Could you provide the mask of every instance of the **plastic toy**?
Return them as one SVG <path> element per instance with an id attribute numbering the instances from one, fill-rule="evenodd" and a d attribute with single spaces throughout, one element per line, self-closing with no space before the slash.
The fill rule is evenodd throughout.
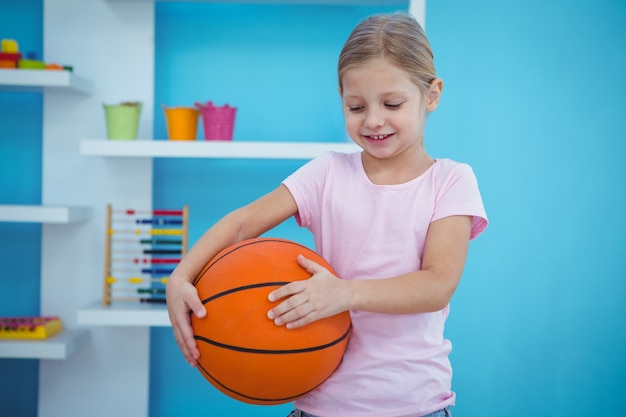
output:
<path id="1" fill-rule="evenodd" d="M 25 57 L 19 50 L 19 45 L 17 41 L 13 39 L 2 39 L 0 42 L 1 47 L 0 54 L 0 68 L 13 69 L 26 69 L 49 70 L 62 70 L 71 71 L 74 69 L 70 66 L 62 66 L 56 63 L 47 63 L 41 60 L 37 59 L 37 54 L 34 52 L 28 52 Z"/>
<path id="2" fill-rule="evenodd" d="M 0 319 L 0 339 L 45 339 L 61 331 L 62 327 L 61 320 L 57 317 L 6 317 Z"/>
<path id="3" fill-rule="evenodd" d="M 182 210 L 166 210 L 162 209 L 148 210 L 115 210 L 108 204 L 106 211 L 106 226 L 104 272 L 102 305 L 107 306 L 115 302 L 165 303 L 165 285 L 169 276 L 186 252 L 188 239 L 188 206 L 183 206 Z"/>

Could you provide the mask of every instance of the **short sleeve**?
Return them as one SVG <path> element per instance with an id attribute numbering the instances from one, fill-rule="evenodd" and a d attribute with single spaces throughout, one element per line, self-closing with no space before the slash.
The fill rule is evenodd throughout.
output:
<path id="1" fill-rule="evenodd" d="M 288 189 L 292 195 L 298 208 L 295 218 L 299 226 L 310 228 L 314 217 L 312 213 L 320 213 L 321 198 L 325 182 L 331 159 L 331 152 L 327 152 L 308 162 L 286 178 L 283 183 Z"/>
<path id="2" fill-rule="evenodd" d="M 486 228 L 488 224 L 488 220 L 478 185 L 476 177 L 471 167 L 466 164 L 459 164 L 446 174 L 442 182 L 439 186 L 435 202 L 435 206 L 432 221 L 451 216 L 458 215 L 463 215 L 472 216 L 472 226 L 470 239 L 473 239 L 480 235 Z"/>

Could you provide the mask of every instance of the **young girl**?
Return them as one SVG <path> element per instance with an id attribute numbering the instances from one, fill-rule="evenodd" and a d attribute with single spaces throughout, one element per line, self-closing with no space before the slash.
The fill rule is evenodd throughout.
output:
<path id="1" fill-rule="evenodd" d="M 313 392 L 295 402 L 294 416 L 343 417 L 408 417 L 449 415 L 448 407 L 454 405 L 455 395 L 451 388 L 450 342 L 443 338 L 444 323 L 448 315 L 450 301 L 462 275 L 470 240 L 479 235 L 488 224 L 475 176 L 469 166 L 447 159 L 434 159 L 424 151 L 423 134 L 427 113 L 437 109 L 443 85 L 436 76 L 430 45 L 418 23 L 407 14 L 396 14 L 371 16 L 356 27 L 341 51 L 338 67 L 339 87 L 348 134 L 363 151 L 350 154 L 329 152 L 304 165 L 270 193 L 222 218 L 200 238 L 171 276 L 167 285 L 167 303 L 175 337 L 187 361 L 195 367 L 199 355 L 190 324 L 189 310 L 199 318 L 207 314 L 191 282 L 207 262 L 222 249 L 236 242 L 263 234 L 291 216 L 313 232 L 316 250 L 332 265 L 341 280 L 316 263 L 301 256 L 296 261 L 313 276 L 307 280 L 290 283 L 268 294 L 270 301 L 281 301 L 266 314 L 278 326 L 296 328 L 349 309 L 353 328 L 342 363 L 332 376 Z"/>

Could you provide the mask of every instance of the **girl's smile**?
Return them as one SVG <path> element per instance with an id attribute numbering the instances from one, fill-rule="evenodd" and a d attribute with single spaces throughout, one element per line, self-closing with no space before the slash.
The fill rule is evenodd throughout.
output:
<path id="1" fill-rule="evenodd" d="M 377 135 L 364 135 L 364 138 L 371 141 L 378 142 L 391 138 L 395 135 L 393 134 L 381 134 Z"/>

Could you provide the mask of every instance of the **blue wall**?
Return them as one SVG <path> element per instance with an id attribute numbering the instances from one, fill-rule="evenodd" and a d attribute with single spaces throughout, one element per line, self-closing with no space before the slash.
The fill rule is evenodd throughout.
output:
<path id="1" fill-rule="evenodd" d="M 0 92 L 0 204 L 41 204 L 42 120 L 42 94 L 6 92 Z M 40 307 L 40 280 L 41 226 L 37 224 L 16 224 L 0 222 L 0 263 L 2 270 L 0 277 L 0 317 L 13 316 L 38 316 Z M 0 402 L 3 415 L 36 416 L 37 404 L 38 360 L 24 360 L 0 359 Z M 35 52 L 42 57 L 43 39 L 43 9 L 41 0 L 24 0 L 10 5 L 0 4 L 0 39 L 16 39 L 22 52 Z"/>
<path id="2" fill-rule="evenodd" d="M 626 374 L 626 335 L 622 319 L 626 315 L 625 250 L 626 172 L 622 159 L 626 152 L 626 24 L 626 3 L 615 0 L 501 2 L 497 0 L 429 0 L 426 28 L 434 48 L 437 68 L 445 83 L 443 102 L 429 120 L 426 145 L 431 154 L 470 162 L 477 173 L 492 225 L 472 246 L 464 277 L 454 298 L 446 335 L 453 340 L 454 389 L 458 392 L 457 416 L 581 416 L 592 414 L 626 415 L 626 404 L 622 399 Z M 160 104 L 185 105 L 207 100 L 239 106 L 235 140 L 343 140 L 343 131 L 335 80 L 336 56 L 351 27 L 363 16 L 377 10 L 358 7 L 254 6 L 160 3 L 156 4 L 155 137 L 166 138 Z M 222 215 L 271 189 L 304 161 L 253 161 L 190 159 L 154 161 L 154 207 L 191 205 L 191 241 Z M 183 361 L 168 328 L 152 330 L 150 417 L 184 414 L 190 416 L 250 414 L 280 416 L 290 407 L 249 407 L 223 397 Z M 41 96 L 0 93 L 0 203 L 39 203 L 40 199 Z M 0 280 L 0 314 L 36 314 L 39 305 L 38 268 L 38 228 L 0 223 L 3 266 L 9 270 Z M 35 404 L 10 414 L 33 417 L 36 411 L 36 369 L 21 369 L 34 361 L 0 360 L 0 397 L 4 404 Z M 30 49 L 41 49 L 41 1 L 19 3 L 24 15 L 12 16 L 14 8 L 0 4 L 0 36 L 35 40 Z M 272 234 L 309 242 L 309 236 L 290 222 Z M 3 376 L 16 371 L 27 378 L 23 388 Z M 21 302 L 8 294 L 26 294 Z M 19 142 L 6 131 L 19 133 Z M 17 250 L 16 243 L 30 246 Z"/>
<path id="3" fill-rule="evenodd" d="M 457 414 L 467 416 L 580 416 L 593 414 L 626 415 L 626 403 L 622 401 L 626 374 L 626 333 L 624 325 L 626 293 L 624 242 L 626 227 L 626 170 L 623 160 L 626 150 L 626 2 L 606 0 L 505 2 L 485 0 L 463 1 L 428 1 L 428 27 L 440 73 L 447 82 L 441 106 L 430 122 L 429 147 L 439 153 L 470 161 L 477 172 L 492 225 L 472 246 L 465 276 L 454 299 L 448 332 L 454 343 L 455 387 L 459 395 Z"/>

